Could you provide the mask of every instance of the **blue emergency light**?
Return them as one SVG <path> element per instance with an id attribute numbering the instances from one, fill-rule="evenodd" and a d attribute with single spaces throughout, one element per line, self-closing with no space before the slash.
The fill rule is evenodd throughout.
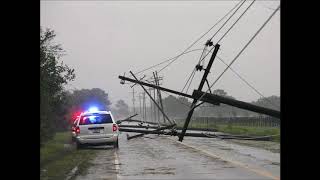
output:
<path id="1" fill-rule="evenodd" d="M 89 110 L 90 113 L 97 112 L 98 110 L 98 108 L 96 107 L 90 107 Z"/>

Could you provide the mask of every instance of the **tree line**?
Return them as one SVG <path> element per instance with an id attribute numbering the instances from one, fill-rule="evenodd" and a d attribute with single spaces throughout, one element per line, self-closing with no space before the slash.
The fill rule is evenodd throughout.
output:
<path id="1" fill-rule="evenodd" d="M 99 88 L 84 89 L 69 91 L 64 88 L 66 84 L 75 79 L 75 70 L 64 64 L 61 59 L 65 53 L 60 44 L 57 44 L 53 41 L 56 36 L 54 31 L 50 29 L 43 29 L 40 26 L 40 145 L 51 139 L 56 132 L 70 130 L 70 125 L 76 117 L 80 113 L 86 110 L 91 106 L 95 106 L 102 110 L 112 110 L 115 117 L 126 117 L 129 113 L 129 107 L 123 100 L 119 100 L 116 102 L 115 107 L 111 107 L 111 103 L 108 94 L 103 90 Z"/>
<path id="2" fill-rule="evenodd" d="M 193 116 L 198 117 L 227 117 L 246 116 L 244 117 L 253 116 L 263 116 L 260 114 L 256 113 L 238 108 L 223 104 L 220 104 L 219 106 L 207 103 L 205 103 L 198 107 L 195 111 Z M 191 101 L 184 97 L 177 97 L 170 95 L 163 99 L 164 109 L 168 116 L 172 118 L 184 118 L 186 117 L 191 105 Z M 280 97 L 275 95 L 263 98 L 262 97 L 255 101 L 249 102 L 259 106 L 277 110 L 280 110 Z M 225 90 L 221 89 L 217 89 L 213 91 L 213 94 L 233 99 L 235 98 L 228 94 Z"/>

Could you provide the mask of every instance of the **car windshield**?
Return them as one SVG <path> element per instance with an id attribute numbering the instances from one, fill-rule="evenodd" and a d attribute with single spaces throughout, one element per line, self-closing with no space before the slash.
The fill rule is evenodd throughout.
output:
<path id="1" fill-rule="evenodd" d="M 86 115 L 81 117 L 79 125 L 85 125 L 96 124 L 100 124 L 113 123 L 112 119 L 110 115 L 111 114 L 94 114 L 92 115 Z"/>

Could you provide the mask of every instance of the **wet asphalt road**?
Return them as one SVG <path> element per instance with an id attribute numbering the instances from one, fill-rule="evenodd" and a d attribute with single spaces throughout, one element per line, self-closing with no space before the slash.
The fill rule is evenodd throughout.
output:
<path id="1" fill-rule="evenodd" d="M 207 138 L 203 138 L 185 137 L 183 143 L 177 142 L 177 137 L 172 137 L 153 135 L 127 140 L 126 133 L 121 133 L 119 141 L 119 149 L 114 149 L 110 146 L 102 147 L 98 149 L 98 155 L 94 160 L 86 175 L 77 175 L 76 180 L 89 179 L 108 179 L 112 180 L 141 179 L 258 179 L 279 179 L 280 175 L 280 154 L 265 150 L 236 144 L 230 141 Z"/>

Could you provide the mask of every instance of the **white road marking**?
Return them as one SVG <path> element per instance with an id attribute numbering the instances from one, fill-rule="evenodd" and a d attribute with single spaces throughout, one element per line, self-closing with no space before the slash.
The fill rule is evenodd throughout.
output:
<path id="1" fill-rule="evenodd" d="M 231 163 L 247 169 L 256 173 L 260 175 L 262 175 L 271 178 L 275 180 L 280 180 L 280 178 L 275 176 L 270 173 L 266 171 L 261 170 L 253 167 L 249 167 L 249 166 L 240 162 L 231 160 L 229 159 L 223 158 L 219 156 L 205 150 L 201 149 L 198 148 L 187 144 L 173 139 L 169 137 L 166 137 L 169 139 L 175 142 L 183 145 L 196 150 L 201 152 L 211 157 L 222 159 L 222 160 L 227 161 Z"/>
<path id="2" fill-rule="evenodd" d="M 120 169 L 119 164 L 119 159 L 116 149 L 114 152 L 115 161 L 114 159 L 115 168 L 117 172 L 116 174 L 117 176 L 117 180 L 118 180 L 122 179 L 120 178 L 121 176 L 119 174 Z"/>
<path id="3" fill-rule="evenodd" d="M 78 165 L 76 165 L 70 172 L 67 177 L 66 180 L 68 180 L 72 178 L 76 173 L 78 170 Z"/>

